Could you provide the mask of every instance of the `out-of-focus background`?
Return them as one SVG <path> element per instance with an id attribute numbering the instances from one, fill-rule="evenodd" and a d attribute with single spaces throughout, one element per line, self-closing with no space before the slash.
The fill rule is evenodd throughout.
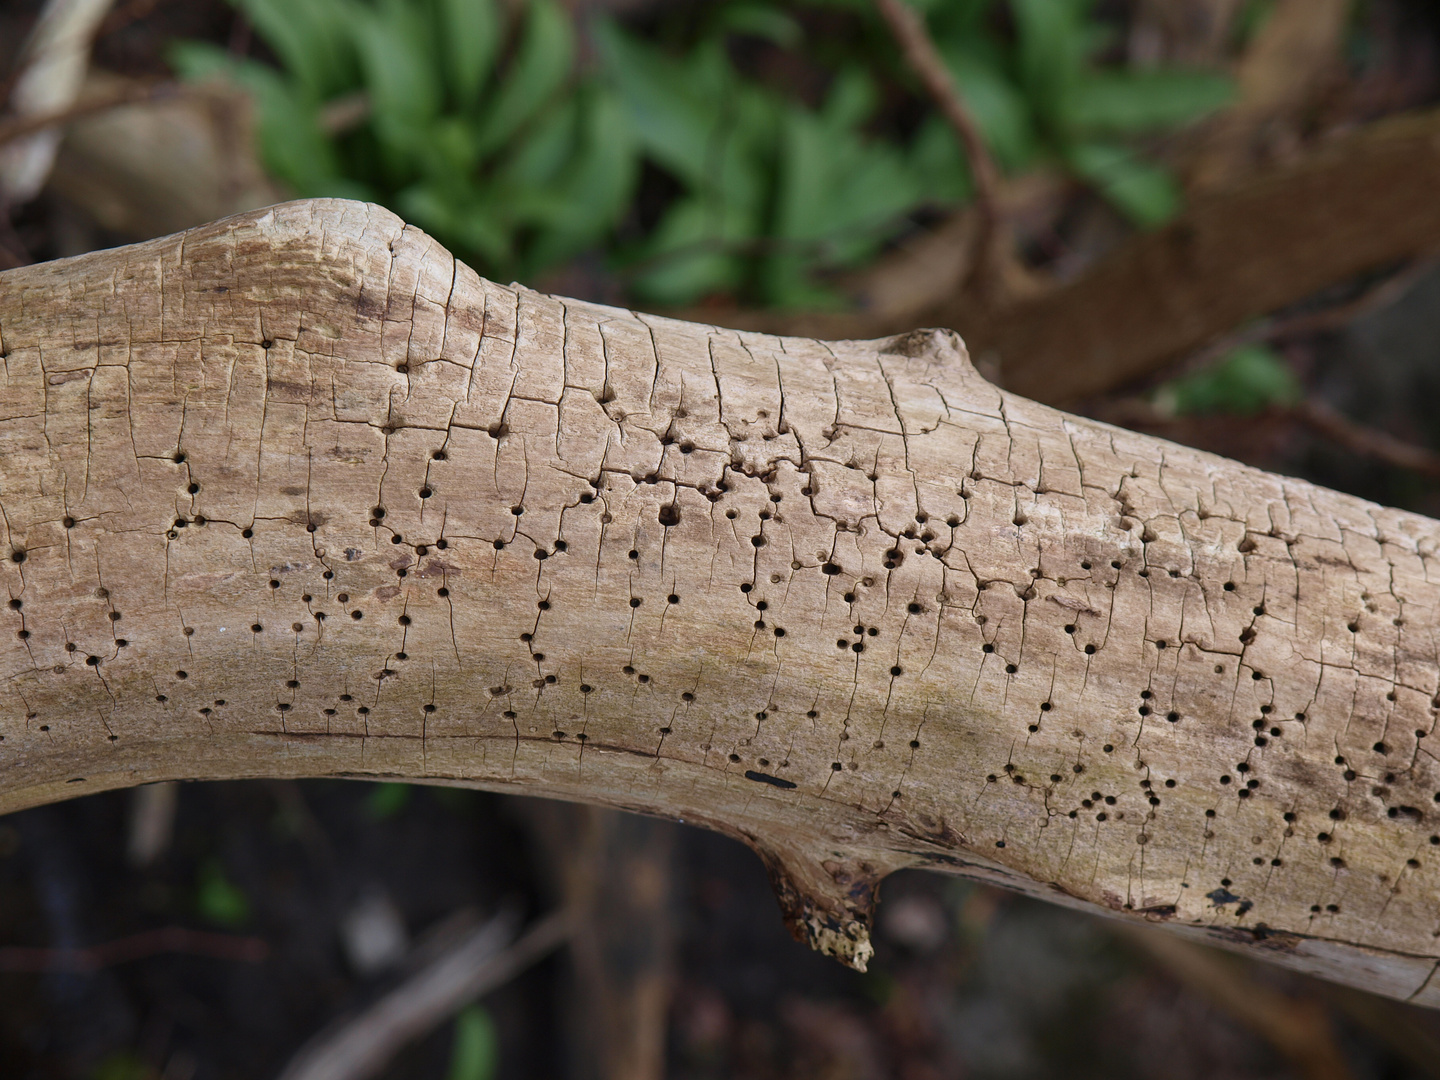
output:
<path id="1" fill-rule="evenodd" d="M 577 296 L 769 331 L 874 337 L 918 324 L 954 326 L 989 376 L 1040 399 L 1403 507 L 1440 514 L 1440 4 L 1430 0 L 391 0 L 0 0 L 0 270 L 151 237 L 293 196 L 375 199 L 426 229 L 487 276 Z M 670 823 L 463 790 L 316 781 L 167 785 L 93 797 L 0 818 L 0 1077 L 69 1080 L 294 1080 L 551 1078 L 605 1080 L 1291 1077 L 1324 1080 L 1440 1077 L 1440 1014 L 1325 985 L 1158 935 L 937 876 L 901 873 L 884 884 L 875 962 L 864 976 L 807 952 L 784 933 L 759 860 L 735 842 Z M 570 938 L 546 937 L 555 910 L 569 913 Z"/>

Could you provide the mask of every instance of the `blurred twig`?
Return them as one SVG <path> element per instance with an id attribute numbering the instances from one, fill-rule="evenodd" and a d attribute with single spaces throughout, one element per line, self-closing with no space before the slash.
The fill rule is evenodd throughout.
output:
<path id="1" fill-rule="evenodd" d="M 176 94 L 175 84 L 167 82 L 151 83 L 131 83 L 125 82 L 108 87 L 102 92 L 88 95 L 66 106 L 46 112 L 10 118 L 0 122 L 0 146 L 54 128 L 63 127 L 69 123 L 119 106 L 162 100 Z"/>
<path id="2" fill-rule="evenodd" d="M 661 1080 L 666 1075 L 665 1050 L 673 955 L 670 865 L 675 828 L 667 823 L 614 810 L 543 800 L 523 800 L 518 807 L 544 854 L 544 865 L 570 917 L 572 1001 L 565 1026 L 570 1045 L 568 1076 L 573 1080 Z"/>
<path id="3" fill-rule="evenodd" d="M 1306 399 L 1286 409 L 1276 409 L 1257 414 L 1253 419 L 1259 422 L 1290 418 L 1327 440 L 1354 454 L 1433 478 L 1440 478 L 1440 454 L 1395 437 L 1382 430 L 1355 422 L 1321 400 Z M 1144 429 L 1160 435 L 1169 427 L 1174 437 L 1186 442 L 1184 433 L 1173 434 L 1174 428 L 1188 418 L 1172 416 L 1157 410 L 1151 402 L 1138 396 L 1112 402 L 1098 411 L 1107 422 Z"/>
<path id="4" fill-rule="evenodd" d="M 1183 360 L 1178 366 L 1181 370 L 1196 370 L 1245 345 L 1282 342 L 1342 329 L 1361 317 L 1383 310 L 1400 299 L 1408 290 L 1440 265 L 1434 257 L 1410 259 L 1390 273 L 1371 283 L 1356 295 L 1327 306 L 1312 307 L 1291 313 L 1282 312 L 1260 319 L 1215 339 Z"/>
<path id="5" fill-rule="evenodd" d="M 515 922 L 514 916 L 503 914 L 491 920 L 393 989 L 368 1009 L 333 1029 L 319 1034 L 297 1053 L 281 1074 L 281 1080 L 360 1080 L 377 1075 L 404 1044 L 434 1028 L 469 1002 L 503 984 L 554 949 L 570 932 L 563 914 L 551 914 L 534 924 L 522 937 L 510 944 Z"/>
<path id="6" fill-rule="evenodd" d="M 1384 431 L 1355 423 L 1326 403 L 1311 398 L 1294 407 L 1293 413 L 1302 423 L 1324 437 L 1354 453 L 1434 478 L 1440 478 L 1440 454 L 1396 438 Z"/>
<path id="7" fill-rule="evenodd" d="M 1305 158 L 1198 201 L 1167 227 L 1135 237 L 1073 281 L 998 314 L 956 304 L 931 313 L 936 325 L 956 325 L 978 356 L 992 350 L 1001 357 L 1006 388 L 1056 404 L 1112 390 L 1254 318 L 1383 265 L 1430 254 L 1440 247 L 1440 201 L 1433 197 L 1440 174 L 1440 110 L 1381 121 L 1328 142 Z"/>
<path id="8" fill-rule="evenodd" d="M 317 116 L 317 124 L 324 133 L 331 136 L 343 134 L 357 127 L 369 119 L 373 111 L 373 103 L 370 93 L 362 90 L 343 95 L 327 102 L 320 107 Z"/>
<path id="9" fill-rule="evenodd" d="M 895 38 L 907 63 L 936 104 L 964 147 L 975 187 L 976 202 L 984 216 L 994 222 L 998 212 L 999 173 L 981 132 L 924 23 L 923 17 L 902 0 L 874 0 L 875 6 Z"/>
<path id="10" fill-rule="evenodd" d="M 922 325 L 953 327 L 964 336 L 973 358 L 999 357 L 1005 388 L 1050 404 L 1063 405 L 1115 390 L 1249 322 L 1358 275 L 1402 260 L 1429 257 L 1440 248 L 1440 109 L 1386 119 L 1330 140 L 1300 159 L 1198 200 L 1166 227 L 1133 237 L 1075 278 L 1000 309 L 960 294 L 920 312 L 782 313 L 745 311 L 709 314 L 708 320 L 741 329 L 833 339 L 882 337 Z"/>
<path id="11" fill-rule="evenodd" d="M 1008 253 L 1008 234 L 1000 213 L 1000 174 L 979 126 L 929 32 L 922 16 L 902 0 L 872 0 L 894 37 L 905 60 L 958 138 L 965 152 L 975 190 L 975 210 L 979 218 L 979 226 L 971 240 L 972 256 L 964 285 L 977 284 L 983 289 L 1003 288 L 1002 260 Z"/>
<path id="12" fill-rule="evenodd" d="M 110 7 L 112 0 L 48 0 L 23 54 L 7 105 L 20 117 L 62 111 L 74 102 L 83 83 L 93 37 Z M 7 146 L 0 153 L 0 198 L 7 203 L 22 203 L 36 196 L 48 175 L 61 139 L 58 131 L 48 128 Z"/>
<path id="13" fill-rule="evenodd" d="M 170 781 L 145 785 L 134 789 L 131 797 L 130 816 L 127 843 L 127 859 L 132 866 L 145 867 L 155 862 L 168 848 L 173 837 L 179 786 L 177 782 Z"/>
<path id="14" fill-rule="evenodd" d="M 152 98 L 69 124 L 48 187 L 96 223 L 118 234 L 140 238 L 162 235 L 231 214 L 281 201 L 285 195 L 264 175 L 254 144 L 252 101 L 242 89 L 221 81 L 172 85 Z M 128 80 L 96 73 L 87 85 L 85 98 L 111 93 L 124 94 Z"/>
<path id="15" fill-rule="evenodd" d="M 1341 329 L 1361 317 L 1383 309 L 1400 299 L 1408 289 L 1434 270 L 1437 264 L 1434 258 L 1411 260 L 1349 300 L 1323 308 L 1267 319 L 1224 340 L 1222 352 L 1242 344 L 1260 341 L 1276 341 Z M 1208 355 L 1221 355 L 1213 350 L 1205 350 Z"/>
<path id="16" fill-rule="evenodd" d="M 1127 925 L 1124 936 L 1142 949 L 1179 983 L 1200 994 L 1231 1017 L 1270 1043 L 1292 1066 L 1302 1080 L 1350 1080 L 1353 1075 L 1337 1043 L 1325 1007 L 1315 999 L 1291 997 L 1253 979 L 1243 965 L 1213 950 L 1186 940 L 1172 933 Z"/>
<path id="17" fill-rule="evenodd" d="M 1255 158 L 1264 152 L 1264 144 L 1297 144 L 1296 125 L 1341 64 L 1346 25 L 1353 5 L 1351 0 L 1278 0 L 1242 57 L 1237 70 L 1238 100 L 1209 126 L 1189 175 L 1196 189 L 1230 184 L 1254 169 Z"/>
<path id="18" fill-rule="evenodd" d="M 178 953 L 245 962 L 259 962 L 268 955 L 269 947 L 262 939 L 176 927 L 167 927 L 137 934 L 86 948 L 0 947 L 0 971 L 23 972 L 52 971 L 88 972 L 112 965 L 169 953 Z"/>

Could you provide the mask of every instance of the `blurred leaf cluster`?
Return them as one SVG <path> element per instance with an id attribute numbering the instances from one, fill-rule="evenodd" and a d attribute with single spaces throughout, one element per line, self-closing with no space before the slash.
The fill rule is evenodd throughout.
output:
<path id="1" fill-rule="evenodd" d="M 1232 81 L 1215 72 L 1132 68 L 1097 63 L 1097 58 L 1114 49 L 1117 29 L 1094 18 L 1093 0 L 1009 0 L 1010 35 L 1002 37 L 995 32 L 992 0 L 926 0 L 932 31 L 960 88 L 1002 167 L 1014 173 L 1043 164 L 1057 165 L 1091 186 L 1139 226 L 1157 226 L 1179 208 L 1179 190 L 1167 169 L 1136 152 L 1135 139 L 1169 131 L 1226 104 L 1232 95 Z M 953 151 L 954 143 L 940 139 L 940 117 L 929 118 L 921 137 L 935 141 L 937 157 Z"/>
<path id="2" fill-rule="evenodd" d="M 1271 347 L 1261 344 L 1247 344 L 1239 347 L 1198 370 L 1166 383 L 1155 392 L 1155 404 L 1163 415 L 1205 415 L 1220 414 L 1255 415 L 1268 409 L 1290 407 L 1302 400 L 1303 392 L 1297 375 Z"/>
<path id="3" fill-rule="evenodd" d="M 259 104 L 261 148 L 269 169 L 302 196 L 336 195 L 380 201 L 425 228 L 491 277 L 529 279 L 582 253 L 599 253 L 642 302 L 680 305 L 718 294 L 757 304 L 820 307 L 838 302 L 826 276 L 862 263 L 926 215 L 961 205 L 971 194 L 964 156 L 952 133 L 905 67 L 868 0 L 716 0 L 642 30 L 602 15 L 577 21 L 552 0 L 236 0 L 278 62 L 278 67 L 194 42 L 176 47 L 172 62 L 186 78 L 225 77 L 247 86 Z M 1209 72 L 1135 70 L 1106 59 L 1116 43 L 1092 0 L 924 0 L 930 30 L 1003 170 L 1012 174 L 1040 167 L 1062 170 L 1088 185 L 1139 226 L 1155 225 L 1174 213 L 1180 196 L 1169 172 L 1137 149 L 1137 139 L 1168 131 L 1222 105 L 1232 91 L 1228 78 Z M 823 88 L 806 94 L 773 75 L 788 63 Z M 851 31 L 833 36 L 813 29 L 840 19 Z"/>
<path id="4" fill-rule="evenodd" d="M 499 1058 L 499 1035 L 493 1017 L 483 1006 L 471 1004 L 456 1015 L 450 1064 L 447 1076 L 449 1080 L 492 1080 L 497 1071 Z"/>
<path id="5" fill-rule="evenodd" d="M 251 916 L 251 905 L 248 897 L 226 874 L 220 862 L 213 859 L 202 864 L 199 870 L 196 893 L 196 905 L 199 915 L 208 922 L 227 928 L 233 928 L 248 922 Z"/>
<path id="6" fill-rule="evenodd" d="M 623 212 L 632 189 L 635 160 L 616 99 L 595 80 L 575 77 L 575 33 L 569 17 L 553 0 L 527 0 L 513 21 L 491 0 L 236 0 L 283 68 L 236 58 L 213 46 L 190 43 L 175 48 L 171 61 L 185 77 L 228 76 L 250 89 L 259 104 L 261 150 L 272 172 L 303 196 L 342 196 L 383 202 L 493 272 L 527 275 L 598 243 Z"/>

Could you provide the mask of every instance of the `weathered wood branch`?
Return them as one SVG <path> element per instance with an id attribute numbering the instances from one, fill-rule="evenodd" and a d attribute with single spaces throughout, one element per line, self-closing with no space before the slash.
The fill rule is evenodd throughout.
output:
<path id="1" fill-rule="evenodd" d="M 956 871 L 1064 903 L 1170 924 L 1341 981 L 1428 1004 L 1439 1003 L 1440 770 L 1430 749 L 1440 683 L 1438 523 L 1042 407 L 984 383 L 951 333 L 924 330 L 877 342 L 821 342 L 718 330 L 486 283 L 420 232 L 374 206 L 317 200 L 241 216 L 170 238 L 0 274 L 0 547 L 9 602 L 0 639 L 0 808 L 13 809 L 109 788 L 175 778 L 386 776 L 553 796 L 680 818 L 746 839 L 768 862 L 792 928 L 816 945 L 860 966 L 878 880 L 904 865 Z"/>

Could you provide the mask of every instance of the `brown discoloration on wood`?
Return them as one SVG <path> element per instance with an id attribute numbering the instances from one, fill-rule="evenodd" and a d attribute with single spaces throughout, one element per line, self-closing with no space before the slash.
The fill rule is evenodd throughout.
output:
<path id="1" fill-rule="evenodd" d="M 952 335 L 931 331 L 870 343 L 783 339 L 670 321 L 485 283 L 422 234 L 375 207 L 324 201 L 284 205 L 164 240 L 0 275 L 0 548 L 11 605 L 0 642 L 0 802 L 8 809 L 156 779 L 267 776 L 403 777 L 603 803 L 708 825 L 750 840 L 775 870 L 794 925 L 810 940 L 860 961 L 875 881 L 902 865 L 943 867 L 1065 902 L 1218 935 L 1302 968 L 1394 995 L 1437 1000 L 1440 769 L 1427 748 L 1440 686 L 1435 522 L 1041 407 L 983 382 Z"/>

